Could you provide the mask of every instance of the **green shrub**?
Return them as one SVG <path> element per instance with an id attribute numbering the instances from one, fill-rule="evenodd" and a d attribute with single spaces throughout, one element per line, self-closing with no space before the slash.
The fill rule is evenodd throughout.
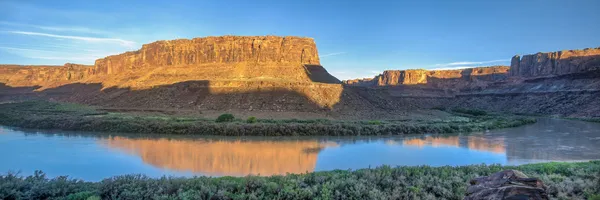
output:
<path id="1" fill-rule="evenodd" d="M 375 120 L 368 121 L 368 124 L 373 125 L 380 125 L 383 123 L 380 121 L 376 120 Z"/>
<path id="2" fill-rule="evenodd" d="M 235 118 L 234 115 L 230 114 L 225 113 L 227 114 L 223 114 L 219 116 L 216 120 L 216 122 L 230 122 L 234 121 Z"/>
<path id="3" fill-rule="evenodd" d="M 590 195 L 588 198 L 588 200 L 600 200 L 600 194 L 596 194 L 594 195 Z"/>
<path id="4" fill-rule="evenodd" d="M 463 199 L 470 180 L 480 176 L 486 176 L 507 169 L 520 170 L 530 177 L 540 178 L 548 188 L 547 193 L 551 199 L 598 199 L 600 192 L 598 185 L 600 178 L 600 161 L 591 161 L 578 163 L 553 163 L 529 164 L 518 166 L 487 165 L 449 166 L 436 167 L 424 166 L 384 166 L 373 168 L 353 170 L 339 170 L 268 176 L 224 177 L 198 177 L 186 178 L 172 177 L 152 178 L 142 175 L 124 175 L 107 178 L 99 182 L 86 182 L 64 177 L 48 178 L 40 171 L 31 176 L 24 177 L 9 173 L 0 175 L 0 199 L 179 199 Z"/>
<path id="5" fill-rule="evenodd" d="M 246 122 L 249 123 L 256 123 L 258 121 L 256 117 L 252 116 L 248 117 L 250 118 L 247 118 Z"/>
<path id="6" fill-rule="evenodd" d="M 467 132 L 519 126 L 535 122 L 534 118 L 495 115 L 479 116 L 463 116 L 458 120 L 436 121 L 432 120 L 384 121 L 349 121 L 321 119 L 256 119 L 256 123 L 249 124 L 247 119 L 236 119 L 232 114 L 224 114 L 214 120 L 199 118 L 164 116 L 151 116 L 126 113 L 113 113 L 103 114 L 90 107 L 80 105 L 45 102 L 0 103 L 0 124 L 15 127 L 39 129 L 52 129 L 72 131 L 86 131 L 136 133 L 181 134 L 237 136 L 245 135 L 250 136 L 345 136 L 368 135 L 390 135 L 436 133 L 448 133 Z M 215 123 L 217 122 L 236 122 L 234 123 Z"/>

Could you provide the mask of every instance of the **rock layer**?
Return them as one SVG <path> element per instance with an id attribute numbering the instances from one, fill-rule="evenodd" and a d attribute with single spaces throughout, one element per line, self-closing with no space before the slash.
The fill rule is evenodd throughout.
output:
<path id="1" fill-rule="evenodd" d="M 276 63 L 281 64 L 285 63 L 300 64 L 320 65 L 317 49 L 313 39 L 308 38 L 294 37 L 258 36 L 252 37 L 230 36 L 225 36 L 221 37 L 215 37 L 197 38 L 189 40 L 185 39 L 166 41 L 159 41 L 152 43 L 143 45 L 140 50 L 113 56 L 109 56 L 105 58 L 96 60 L 94 69 L 97 74 L 113 74 L 160 66 L 196 65 L 207 64 L 238 63 L 269 64 Z"/>
<path id="2" fill-rule="evenodd" d="M 34 97 L 103 106 L 118 107 L 135 107 L 202 109 L 260 109 L 282 111 L 313 110 L 321 108 L 330 108 L 338 102 L 342 91 L 342 87 L 337 79 L 329 74 L 320 64 L 316 45 L 313 39 L 297 37 L 255 36 L 223 36 L 166 41 L 160 41 L 143 45 L 141 49 L 96 60 L 94 66 L 67 64 L 63 66 L 4 66 L 0 68 L 0 98 L 15 99 L 11 93 L 27 93 L 26 88 L 18 87 L 31 87 L 44 92 L 32 93 Z"/>
<path id="3" fill-rule="evenodd" d="M 301 112 L 355 118 L 391 119 L 400 115 L 406 115 L 417 109 L 428 109 L 434 107 L 460 107 L 465 105 L 486 110 L 593 117 L 598 116 L 600 109 L 597 103 L 600 80 L 598 68 L 600 49 L 588 49 L 536 54 L 513 58 L 511 67 L 501 66 L 454 70 L 388 70 L 373 78 L 346 81 L 342 84 L 321 66 L 315 42 L 311 38 L 263 36 L 225 36 L 153 42 L 145 45 L 139 50 L 111 56 L 97 60 L 94 66 L 67 64 L 63 66 L 0 66 L 0 102 L 29 99 L 44 99 L 88 104 L 107 108 L 164 109 L 214 111 L 232 110 L 279 112 Z"/>
<path id="4" fill-rule="evenodd" d="M 209 80 L 213 81 L 228 80 L 248 81 L 248 80 L 298 82 L 313 82 L 314 77 L 320 77 L 319 82 L 336 83 L 340 81 L 330 75 L 320 65 L 317 49 L 313 39 L 296 37 L 256 36 L 224 36 L 202 38 L 161 41 L 143 45 L 140 50 L 119 54 L 96 60 L 94 66 L 67 64 L 63 66 L 22 66 L 10 65 L 0 66 L 0 81 L 9 86 L 30 86 L 53 87 L 75 82 L 88 83 L 101 83 L 106 87 L 116 86 L 121 87 L 143 88 L 192 80 Z"/>
<path id="5" fill-rule="evenodd" d="M 575 73 L 581 73 L 591 71 L 600 70 L 600 48 L 588 48 L 581 50 L 569 50 L 534 54 L 521 56 L 514 56 L 511 61 L 511 66 L 510 75 L 520 77 L 532 77 L 553 76 L 570 74 Z"/>
<path id="6" fill-rule="evenodd" d="M 37 65 L 24 66 L 18 65 L 0 65 L 0 83 L 4 83 L 13 86 L 56 86 L 79 81 L 88 78 L 93 69 L 92 66 L 67 63 L 63 66 Z"/>
<path id="7" fill-rule="evenodd" d="M 506 79 L 509 67 L 505 66 L 494 66 L 492 67 L 483 67 L 453 70 L 427 70 L 421 69 L 399 70 L 387 70 L 371 79 L 357 79 L 344 81 L 345 85 L 362 86 L 387 86 L 410 85 L 441 84 L 443 84 L 449 81 L 471 82 L 476 81 L 500 81 Z"/>

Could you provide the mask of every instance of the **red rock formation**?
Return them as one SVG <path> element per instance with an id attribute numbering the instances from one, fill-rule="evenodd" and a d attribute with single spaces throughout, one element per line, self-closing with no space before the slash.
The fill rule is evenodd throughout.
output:
<path id="1" fill-rule="evenodd" d="M 491 67 L 483 67 L 453 70 L 432 70 L 430 71 L 422 69 L 398 70 L 387 70 L 371 79 L 357 79 L 344 81 L 345 84 L 359 86 L 386 86 L 409 85 L 413 85 L 433 83 L 437 85 L 444 84 L 449 81 L 469 82 L 476 81 L 498 81 L 506 78 L 509 67 L 505 66 L 495 66 Z"/>
<path id="2" fill-rule="evenodd" d="M 10 66 L 0 67 L 0 82 L 7 86 L 7 94 L 18 90 L 14 87 L 39 87 L 41 91 L 71 84 L 71 86 L 48 92 L 62 95 L 51 98 L 80 103 L 126 107 L 162 104 L 168 106 L 181 100 L 174 97 L 186 95 L 187 102 L 175 107 L 196 108 L 206 106 L 210 108 L 221 107 L 221 102 L 213 103 L 200 102 L 213 99 L 206 97 L 216 94 L 221 97 L 243 96 L 257 100 L 241 109 L 252 109 L 259 106 L 277 110 L 288 105 L 289 99 L 297 100 L 294 107 L 305 108 L 306 100 L 321 107 L 330 108 L 338 102 L 342 91 L 342 85 L 321 83 L 340 83 L 340 81 L 328 73 L 320 64 L 315 42 L 312 38 L 264 36 L 224 36 L 154 42 L 145 45 L 139 50 L 98 59 L 93 67 L 68 64 L 64 66 Z M 189 91 L 190 87 L 167 89 L 169 85 L 179 84 L 178 87 L 183 87 L 190 81 L 202 83 L 194 89 L 204 92 Z M 92 88 L 81 88 L 85 85 L 100 85 L 102 91 Z M 103 90 L 108 88 L 118 88 L 124 90 Z M 278 99 L 279 103 L 264 99 Z M 291 94 L 282 96 L 272 96 L 277 94 Z M 251 94 L 262 93 L 254 98 Z M 286 98 L 292 94 L 297 97 Z M 148 90 L 159 87 L 164 89 Z"/>
<path id="3" fill-rule="evenodd" d="M 530 55 L 518 56 L 514 56 L 511 61 L 511 66 L 510 75 L 520 77 L 537 77 L 550 76 L 563 75 L 575 73 L 579 73 L 597 70 L 600 70 L 600 48 L 588 48 L 581 50 L 569 50 L 553 52 L 532 54 Z"/>
<path id="4" fill-rule="evenodd" d="M 309 38 L 293 37 L 261 36 L 245 37 L 247 36 L 223 36 L 221 37 L 212 37 L 188 39 L 183 39 L 167 41 L 159 41 L 152 43 L 143 45 L 140 50 L 107 57 L 102 59 L 98 59 L 95 63 L 95 71 L 99 74 L 115 74 L 147 68 L 154 68 L 158 66 L 175 66 L 188 65 L 234 63 L 248 63 L 257 64 L 262 63 L 267 64 L 276 63 L 281 64 L 286 63 L 320 65 L 317 49 L 313 39 Z"/>
<path id="5" fill-rule="evenodd" d="M 94 67 L 70 64 L 61 67 L 55 66 L 0 66 L 0 81 L 10 86 L 40 86 L 45 87 L 61 85 L 75 82 L 90 83 L 102 83 L 106 87 L 112 86 L 123 87 L 148 87 L 174 83 L 191 80 L 209 80 L 213 81 L 228 80 L 248 80 L 298 82 L 311 82 L 316 77 L 321 82 L 335 83 L 339 81 L 327 73 L 325 69 L 320 66 L 317 49 L 313 39 L 296 37 L 256 36 L 225 36 L 221 37 L 212 37 L 166 41 L 159 41 L 145 45 L 139 50 L 111 56 L 96 60 Z"/>
<path id="6" fill-rule="evenodd" d="M 31 66 L 11 65 L 0 65 L 0 83 L 5 83 L 11 86 L 42 86 L 46 85 L 51 86 L 56 86 L 79 81 L 89 76 L 91 71 L 93 70 L 92 66 L 67 63 L 62 66 L 30 65 Z"/>

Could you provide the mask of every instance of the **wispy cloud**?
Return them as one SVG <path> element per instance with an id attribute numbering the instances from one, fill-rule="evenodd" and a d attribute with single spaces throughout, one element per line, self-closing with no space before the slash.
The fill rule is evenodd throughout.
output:
<path id="1" fill-rule="evenodd" d="M 474 62 L 468 61 L 456 62 L 441 64 L 437 64 L 433 66 L 437 67 L 445 67 L 460 66 L 464 67 L 465 66 L 480 65 L 493 63 L 497 63 L 511 61 L 508 59 L 501 59 L 497 60 L 483 61 Z"/>
<path id="2" fill-rule="evenodd" d="M 75 36 L 65 35 L 61 35 L 45 33 L 36 32 L 20 31 L 8 31 L 9 33 L 16 34 L 35 36 L 49 37 L 53 38 L 66 39 L 84 41 L 88 42 L 103 43 L 116 43 L 122 46 L 131 48 L 132 47 L 136 44 L 135 42 L 116 38 L 107 38 L 91 37 Z"/>
<path id="3" fill-rule="evenodd" d="M 337 78 L 341 80 L 359 79 L 366 78 L 373 78 L 373 77 L 378 75 L 381 74 L 381 71 L 371 70 L 373 71 L 343 71 L 339 70 L 341 71 L 332 71 L 331 74 L 335 76 Z"/>
<path id="4" fill-rule="evenodd" d="M 336 53 L 331 53 L 322 55 L 320 56 L 321 58 L 326 57 L 339 55 L 346 54 L 346 52 L 334 52 Z"/>
<path id="5" fill-rule="evenodd" d="M 75 56 L 69 57 L 61 57 L 43 56 L 26 56 L 29 58 L 39 59 L 48 60 L 64 60 L 68 62 L 69 61 L 74 61 L 85 62 L 95 58 L 91 57 L 79 57 Z"/>
<path id="6" fill-rule="evenodd" d="M 427 69 L 430 70 L 454 70 L 461 69 L 474 68 L 478 66 L 456 66 L 452 67 L 440 67 Z"/>
<path id="7" fill-rule="evenodd" d="M 28 58 L 48 60 L 60 60 L 66 62 L 72 62 L 77 61 L 75 62 L 93 63 L 96 59 L 104 57 L 107 55 L 110 55 L 110 53 L 96 53 L 92 54 L 86 53 L 82 53 L 64 52 L 53 50 L 44 50 L 38 49 L 20 48 L 12 47 L 0 46 L 0 50 L 17 55 Z"/>
<path id="8" fill-rule="evenodd" d="M 73 27 L 51 26 L 47 26 L 31 24 L 16 23 L 14 22 L 0 21 L 0 24 L 11 26 L 20 27 L 26 27 L 44 30 L 50 31 L 61 32 L 73 32 L 86 33 L 102 35 L 111 35 L 111 33 L 106 31 L 98 30 L 93 29 L 85 27 Z"/>

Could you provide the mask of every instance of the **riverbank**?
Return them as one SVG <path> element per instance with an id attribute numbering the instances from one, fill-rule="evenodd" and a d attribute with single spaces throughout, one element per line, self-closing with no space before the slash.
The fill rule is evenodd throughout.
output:
<path id="1" fill-rule="evenodd" d="M 297 119 L 260 119 L 252 117 L 245 119 L 237 119 L 233 116 L 225 114 L 216 119 L 209 119 L 196 117 L 138 115 L 134 114 L 106 112 L 92 107 L 75 104 L 46 102 L 42 101 L 31 101 L 25 102 L 0 104 L 0 125 L 25 128 L 66 130 L 71 131 L 88 131 L 134 133 L 181 134 L 212 135 L 237 136 L 317 136 L 322 135 L 337 136 L 384 135 L 469 132 L 520 126 L 536 122 L 535 118 L 518 116 L 483 113 L 477 111 L 463 110 L 449 111 L 455 116 L 446 120 L 385 120 L 349 121 L 322 119 L 301 120 Z"/>
<path id="2" fill-rule="evenodd" d="M 575 120 L 584 121 L 591 122 L 600 123 L 600 118 L 566 118 L 564 119 Z"/>
<path id="3" fill-rule="evenodd" d="M 222 177 L 214 178 L 208 177 L 178 178 L 174 177 L 152 178 L 141 175 L 127 175 L 108 178 L 98 182 L 88 182 L 61 177 L 50 179 L 42 172 L 26 177 L 10 174 L 0 176 L 0 199 L 51 199 L 55 198 L 78 199 L 463 199 L 469 180 L 476 177 L 485 176 L 506 169 L 520 170 L 529 176 L 541 179 L 548 188 L 547 193 L 552 199 L 592 199 L 600 197 L 600 161 L 575 163 L 542 163 L 517 166 L 483 165 L 432 167 L 425 166 L 413 167 L 391 167 L 385 166 L 372 169 L 362 169 L 354 171 L 342 170 L 264 177 L 256 176 L 238 177 Z"/>

